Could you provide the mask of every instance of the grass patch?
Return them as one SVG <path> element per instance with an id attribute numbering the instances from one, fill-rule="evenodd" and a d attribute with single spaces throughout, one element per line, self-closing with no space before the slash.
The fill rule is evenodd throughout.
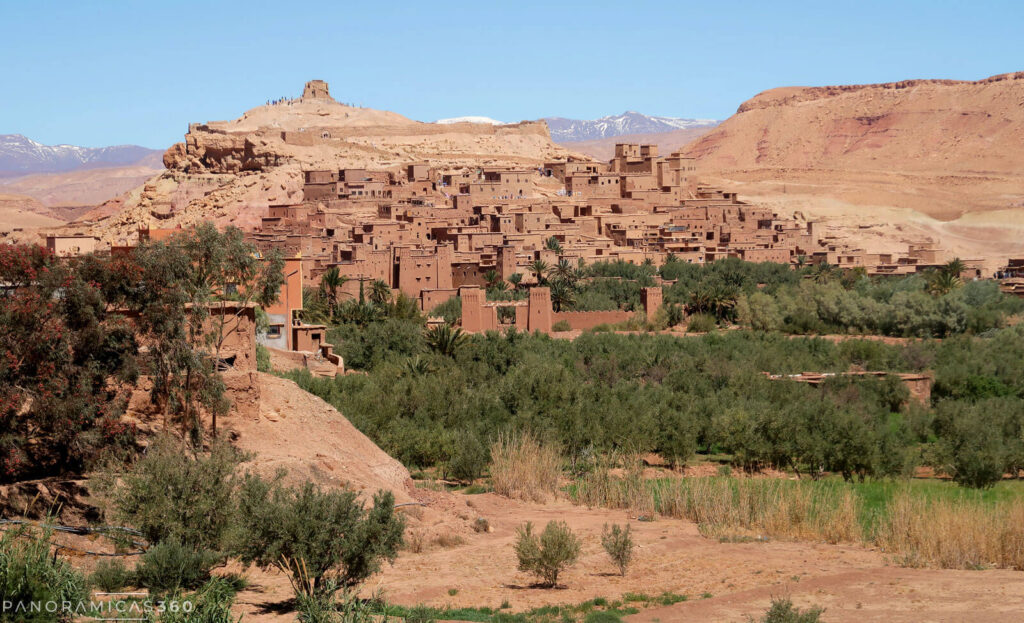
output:
<path id="1" fill-rule="evenodd" d="M 397 605 L 376 601 L 370 603 L 370 613 L 391 619 L 414 617 L 429 620 L 466 621 L 480 623 L 616 623 L 626 616 L 640 612 L 639 608 L 625 605 L 620 601 L 609 601 L 601 596 L 573 605 L 547 605 L 516 613 L 505 612 L 510 606 L 506 600 L 497 610 L 488 607 L 438 608 L 420 605 L 411 607 Z M 657 597 L 644 597 L 644 606 L 655 605 L 667 605 L 685 600 L 685 596 L 666 593 Z"/>

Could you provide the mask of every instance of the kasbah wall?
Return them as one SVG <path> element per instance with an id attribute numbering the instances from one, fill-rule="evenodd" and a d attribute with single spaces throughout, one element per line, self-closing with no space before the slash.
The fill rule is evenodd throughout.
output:
<path id="1" fill-rule="evenodd" d="M 470 333 L 479 333 L 504 328 L 498 317 L 498 307 L 515 309 L 515 327 L 531 332 L 551 333 L 554 325 L 565 322 L 571 330 L 586 330 L 605 324 L 621 323 L 629 319 L 634 313 L 622 310 L 606 311 L 577 311 L 555 312 L 552 308 L 550 287 L 534 287 L 530 289 L 528 301 L 486 301 L 485 291 L 475 286 L 466 286 L 459 289 L 462 309 L 462 329 Z M 652 321 L 661 305 L 663 294 L 661 287 L 648 287 L 641 290 L 645 318 Z"/>

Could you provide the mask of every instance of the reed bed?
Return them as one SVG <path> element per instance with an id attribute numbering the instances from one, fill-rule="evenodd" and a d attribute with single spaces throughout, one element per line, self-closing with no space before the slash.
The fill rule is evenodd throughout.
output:
<path id="1" fill-rule="evenodd" d="M 544 502 L 558 494 L 562 476 L 562 460 L 557 450 L 543 444 L 531 434 L 503 435 L 491 446 L 490 476 L 493 488 L 496 493 L 512 498 L 538 502 Z"/>
<path id="2" fill-rule="evenodd" d="M 996 567 L 1024 570 L 1024 497 L 1016 495 L 1007 499 L 984 500 L 950 488 L 951 495 L 942 496 L 913 482 L 884 487 L 883 499 L 867 503 L 869 484 L 846 483 L 834 480 L 814 482 L 777 479 L 719 477 L 644 479 L 640 470 L 628 463 L 622 470 L 600 467 L 578 479 L 568 490 L 571 500 L 584 506 L 626 509 L 641 516 L 657 514 L 694 521 L 705 536 L 731 539 L 738 536 L 754 536 L 835 543 L 858 543 L 876 547 L 903 566 L 972 569 Z"/>

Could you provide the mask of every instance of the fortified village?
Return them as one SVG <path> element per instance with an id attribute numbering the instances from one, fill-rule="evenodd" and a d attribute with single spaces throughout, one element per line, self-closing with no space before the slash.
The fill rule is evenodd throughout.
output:
<path id="1" fill-rule="evenodd" d="M 795 265 L 824 262 L 842 268 L 863 268 L 867 274 L 907 274 L 935 268 L 947 258 L 929 242 L 910 244 L 905 254 L 868 253 L 822 234 L 816 223 L 744 202 L 733 192 L 700 184 L 700 160 L 677 153 L 659 156 L 657 146 L 621 143 L 607 164 L 572 154 L 536 167 L 496 166 L 438 167 L 426 162 L 396 164 L 386 168 L 302 169 L 301 199 L 271 204 L 247 236 L 262 251 L 281 250 L 288 258 L 288 280 L 278 309 L 271 309 L 270 345 L 289 350 L 319 351 L 324 335 L 323 327 L 300 324 L 301 289 L 318 286 L 322 273 L 335 266 L 347 280 L 341 291 L 354 297 L 366 281 L 379 281 L 413 299 L 425 313 L 454 296 L 463 299 L 463 329 L 474 333 L 508 324 L 545 333 L 562 320 L 573 330 L 624 321 L 629 311 L 553 312 L 549 288 L 539 287 L 537 266 L 615 261 L 661 264 L 670 256 L 684 262 L 703 263 L 727 257 Z M 281 164 L 271 157 L 257 154 L 247 138 L 244 145 L 219 145 L 219 168 L 273 167 Z M 277 139 L 287 145 L 332 146 L 338 139 L 338 128 L 307 127 L 279 130 Z M 89 252 L 101 246 L 93 236 L 51 235 L 47 245 L 58 254 Z M 494 279 L 531 287 L 527 301 L 486 301 L 484 289 Z M 195 164 L 215 151 L 191 139 L 168 150 L 168 158 Z M 302 97 L 279 105 L 336 105 L 323 81 L 310 81 Z M 645 292 L 645 312 L 651 316 L 660 304 L 660 287 Z M 139 238 L 162 238 L 176 230 L 142 226 Z M 982 277 L 979 262 L 966 260 L 964 278 Z M 218 127 L 193 125 L 192 131 L 222 132 Z M 150 223 L 167 217 L 154 209 Z M 113 248 L 131 246 L 135 242 L 114 242 Z"/>

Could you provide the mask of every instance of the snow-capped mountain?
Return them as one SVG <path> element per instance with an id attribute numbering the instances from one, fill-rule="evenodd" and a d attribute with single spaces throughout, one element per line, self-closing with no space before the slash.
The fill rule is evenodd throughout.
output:
<path id="1" fill-rule="evenodd" d="M 646 134 L 666 132 L 682 129 L 709 127 L 717 125 L 720 121 L 707 119 L 688 119 L 645 115 L 634 111 L 628 111 L 623 114 L 603 117 L 595 120 L 578 120 L 555 117 L 543 119 L 548 125 L 552 139 L 556 142 L 567 142 L 591 140 L 623 135 Z"/>
<path id="2" fill-rule="evenodd" d="M 494 125 L 506 125 L 505 123 L 485 116 L 463 116 L 461 117 L 450 118 L 437 120 L 435 123 L 442 124 L 451 124 L 468 122 L 469 123 L 478 123 Z"/>
<path id="3" fill-rule="evenodd" d="M 63 172 L 86 168 L 93 168 L 134 164 L 145 158 L 162 152 L 133 145 L 124 145 L 96 148 L 92 148 L 69 145 L 44 145 L 19 134 L 0 135 L 0 178 L 38 173 Z"/>

